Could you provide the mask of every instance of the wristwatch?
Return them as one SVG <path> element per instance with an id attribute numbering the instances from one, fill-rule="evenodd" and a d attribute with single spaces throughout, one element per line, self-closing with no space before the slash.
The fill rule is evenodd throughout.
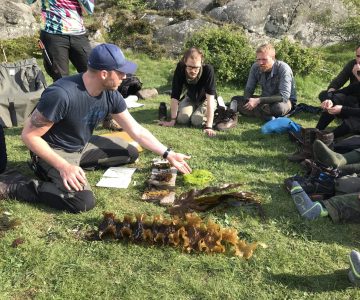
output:
<path id="1" fill-rule="evenodd" d="M 170 148 L 167 148 L 165 152 L 163 153 L 162 157 L 165 159 L 168 157 L 169 153 L 171 150 Z"/>

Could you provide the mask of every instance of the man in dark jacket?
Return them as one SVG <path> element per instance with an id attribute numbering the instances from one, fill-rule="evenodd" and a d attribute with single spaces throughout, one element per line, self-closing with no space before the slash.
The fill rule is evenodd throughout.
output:
<path id="1" fill-rule="evenodd" d="M 357 87 L 354 89 L 353 85 L 358 85 L 360 81 L 360 45 L 358 45 L 355 52 L 356 53 L 356 57 L 347 63 L 341 72 L 331 82 L 327 90 L 328 91 L 323 91 L 318 95 L 321 102 L 321 107 L 324 111 L 321 115 L 316 128 L 323 131 L 336 117 L 338 117 L 343 120 L 342 124 L 333 131 L 335 139 L 336 138 L 343 136 L 349 133 L 355 133 L 359 131 L 360 127 L 359 100 L 359 96 L 357 91 Z M 349 86 L 342 88 L 344 84 L 349 81 Z"/>

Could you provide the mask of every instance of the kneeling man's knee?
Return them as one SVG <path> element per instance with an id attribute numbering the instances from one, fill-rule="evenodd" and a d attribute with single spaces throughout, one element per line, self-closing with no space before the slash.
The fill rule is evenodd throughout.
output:
<path id="1" fill-rule="evenodd" d="M 95 206 L 95 197 L 92 191 L 86 190 L 85 191 L 79 192 L 74 199 L 71 212 L 76 213 L 78 213 L 88 211 L 94 208 Z"/>

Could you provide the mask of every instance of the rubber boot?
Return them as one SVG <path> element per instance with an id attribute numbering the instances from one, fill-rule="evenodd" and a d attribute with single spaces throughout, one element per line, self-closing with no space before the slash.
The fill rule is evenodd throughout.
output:
<path id="1" fill-rule="evenodd" d="M 312 158 L 313 157 L 312 150 L 312 145 L 315 140 L 316 140 L 318 129 L 314 128 L 302 128 L 301 131 L 303 143 L 296 152 L 291 155 L 288 156 L 288 160 L 294 162 L 300 162 L 306 159 Z"/>

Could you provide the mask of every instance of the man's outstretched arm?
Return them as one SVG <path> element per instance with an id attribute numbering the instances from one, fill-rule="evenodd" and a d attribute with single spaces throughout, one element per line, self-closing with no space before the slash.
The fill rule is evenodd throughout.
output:
<path id="1" fill-rule="evenodd" d="M 113 115 L 113 117 L 128 134 L 136 141 L 144 147 L 149 150 L 157 154 L 162 156 L 167 151 L 167 147 L 164 145 L 153 135 L 145 128 L 138 123 L 130 114 L 127 109 L 121 113 Z M 176 153 L 172 151 L 169 151 L 166 158 L 171 164 L 181 172 L 186 174 L 192 172 L 190 167 L 185 160 L 191 157 L 180 153 Z"/>

